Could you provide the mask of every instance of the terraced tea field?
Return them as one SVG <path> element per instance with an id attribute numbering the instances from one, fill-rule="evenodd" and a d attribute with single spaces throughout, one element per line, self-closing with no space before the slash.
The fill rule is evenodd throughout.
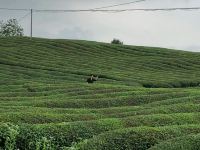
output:
<path id="1" fill-rule="evenodd" d="M 13 150 L 17 149 L 24 150 L 117 150 L 144 150 L 148 149 L 153 150 L 196 150 L 200 148 L 200 53 L 196 53 L 149 47 L 129 46 L 116 45 L 94 42 L 71 40 L 54 40 L 34 38 L 31 40 L 28 38 L 0 38 L 0 45 L 0 149 Z M 93 84 L 86 83 L 86 79 L 92 74 L 99 75 L 99 80 Z"/>

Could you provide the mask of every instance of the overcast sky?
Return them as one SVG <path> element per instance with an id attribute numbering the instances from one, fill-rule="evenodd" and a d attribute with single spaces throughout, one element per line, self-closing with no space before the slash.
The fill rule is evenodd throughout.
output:
<path id="1" fill-rule="evenodd" d="M 110 42 L 113 38 L 117 38 L 121 40 L 126 44 L 135 45 L 140 45 L 172 48 L 200 52 L 200 10 L 198 11 L 185 11 L 163 12 L 158 11 L 154 12 L 144 12 L 140 11 L 136 12 L 106 13 L 101 12 L 91 13 L 86 12 L 76 13 L 34 13 L 33 18 L 33 35 L 36 37 L 57 38 L 72 39 L 79 39 L 106 42 Z M 0 0 L 0 7 L 15 8 L 51 9 L 87 9 L 121 3 L 129 2 L 135 0 Z M 200 7 L 200 0 L 147 0 L 145 2 L 112 8 L 114 9 L 135 8 L 154 8 L 177 7 Z M 21 12 L 0 10 L 0 20 L 5 20 L 11 18 L 21 18 L 29 12 Z M 30 35 L 30 16 L 25 17 L 20 23 L 25 30 L 26 35 Z"/>

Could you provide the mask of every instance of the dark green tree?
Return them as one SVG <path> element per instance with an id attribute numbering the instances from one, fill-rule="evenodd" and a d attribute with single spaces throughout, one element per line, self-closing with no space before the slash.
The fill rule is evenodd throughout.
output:
<path id="1" fill-rule="evenodd" d="M 123 42 L 118 39 L 113 39 L 111 42 L 111 44 L 118 44 L 123 45 Z"/>
<path id="2" fill-rule="evenodd" d="M 18 36 L 22 36 L 24 35 L 23 31 L 24 31 L 22 27 L 21 27 L 16 19 L 9 19 L 9 20 L 5 22 L 1 21 L 0 24 L 0 37 L 9 37 Z"/>

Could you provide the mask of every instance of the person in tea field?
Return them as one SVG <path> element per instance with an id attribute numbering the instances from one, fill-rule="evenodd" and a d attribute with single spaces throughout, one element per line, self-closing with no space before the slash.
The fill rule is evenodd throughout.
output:
<path id="1" fill-rule="evenodd" d="M 87 79 L 87 83 L 93 83 L 98 80 L 98 76 L 96 76 L 96 77 L 92 74 L 90 78 Z"/>

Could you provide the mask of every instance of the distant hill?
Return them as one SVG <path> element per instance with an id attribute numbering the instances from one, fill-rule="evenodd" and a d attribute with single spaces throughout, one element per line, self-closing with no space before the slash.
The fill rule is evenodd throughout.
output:
<path id="1" fill-rule="evenodd" d="M 73 40 L 54 40 L 34 38 L 31 40 L 28 38 L 0 38 L 0 64 L 1 74 L 0 83 L 25 82 L 43 82 L 47 83 L 56 82 L 85 82 L 86 78 L 92 74 L 99 75 L 101 83 L 108 83 L 140 86 L 149 87 L 183 87 L 198 86 L 200 83 L 200 53 L 196 53 L 159 48 L 135 46 L 118 45 L 94 42 Z"/>

